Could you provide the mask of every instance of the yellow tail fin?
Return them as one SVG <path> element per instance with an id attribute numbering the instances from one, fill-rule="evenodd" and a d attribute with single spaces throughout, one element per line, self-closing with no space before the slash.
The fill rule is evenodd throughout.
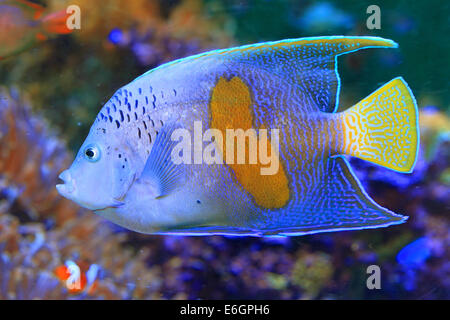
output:
<path id="1" fill-rule="evenodd" d="M 343 146 L 343 153 L 363 159 L 393 170 L 407 173 L 412 171 L 416 161 L 419 139 L 419 133 L 417 107 L 414 96 L 403 78 L 399 77 L 392 80 L 352 107 L 340 114 L 343 122 L 344 141 Z"/>

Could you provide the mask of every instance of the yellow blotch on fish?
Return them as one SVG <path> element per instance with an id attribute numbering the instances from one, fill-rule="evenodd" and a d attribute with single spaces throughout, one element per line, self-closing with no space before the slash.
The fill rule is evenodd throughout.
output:
<path id="1" fill-rule="evenodd" d="M 250 150 L 250 141 L 251 137 L 245 140 L 245 147 L 244 152 L 246 160 L 244 164 L 237 163 L 238 145 L 233 143 L 234 152 L 227 152 L 227 142 L 219 147 L 224 158 L 224 162 L 229 166 L 234 173 L 236 179 L 243 188 L 252 195 L 257 205 L 266 208 L 279 208 L 284 206 L 289 199 L 289 191 L 288 180 L 284 169 L 281 163 L 278 171 L 273 175 L 261 175 L 261 168 L 265 166 L 261 163 L 261 159 L 257 159 L 256 164 L 250 163 L 250 152 L 256 153 L 256 149 Z M 227 129 L 237 130 L 241 129 L 244 131 L 253 128 L 252 103 L 251 95 L 248 86 L 238 77 L 234 77 L 229 81 L 221 77 L 213 90 L 210 106 L 211 110 L 211 128 L 215 128 L 221 131 L 224 137 L 229 135 L 226 134 Z M 270 141 L 267 137 L 266 142 L 267 154 L 274 152 Z M 235 155 L 234 159 L 226 159 L 230 154 Z M 261 136 L 258 139 L 258 145 L 261 146 Z"/>

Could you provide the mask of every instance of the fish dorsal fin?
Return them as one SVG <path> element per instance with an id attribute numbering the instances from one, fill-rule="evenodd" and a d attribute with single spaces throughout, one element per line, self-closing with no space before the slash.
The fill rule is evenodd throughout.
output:
<path id="1" fill-rule="evenodd" d="M 359 37 L 331 36 L 329 37 L 319 37 L 292 39 L 248 45 L 234 48 L 211 51 L 168 63 L 150 71 L 150 72 L 176 64 L 203 59 L 217 59 L 230 65 L 232 70 L 235 64 L 242 64 L 256 70 L 265 70 L 268 74 L 277 76 L 297 85 L 297 89 L 308 98 L 312 107 L 324 112 L 333 112 L 337 111 L 340 87 L 340 81 L 337 69 L 337 56 L 366 48 L 397 48 L 397 44 L 390 40 L 377 37 Z"/>
<path id="2" fill-rule="evenodd" d="M 171 158 L 171 153 L 173 148 L 177 142 L 171 140 L 171 136 L 176 127 L 170 124 L 167 124 L 162 127 L 158 133 L 147 160 L 143 171 L 141 175 L 140 180 L 150 184 L 156 193 L 156 198 L 162 197 L 168 194 L 173 190 L 174 190 L 180 181 L 182 172 L 180 165 L 176 165 Z"/>
<path id="3" fill-rule="evenodd" d="M 265 69 L 271 73 L 287 79 L 296 84 L 302 91 L 313 99 L 316 106 L 323 112 L 336 112 L 338 105 L 340 86 L 340 80 L 337 70 L 337 56 L 366 48 L 374 48 L 378 47 L 393 48 L 398 46 L 394 41 L 376 37 L 355 37 L 331 36 L 312 38 L 294 39 L 263 43 L 224 50 L 218 53 L 226 59 L 231 59 L 260 68 Z"/>
<path id="4" fill-rule="evenodd" d="M 238 47 L 211 51 L 172 61 L 148 71 L 137 79 L 159 70 L 183 64 L 198 62 L 200 66 L 191 66 L 187 68 L 201 69 L 205 66 L 200 63 L 209 59 L 216 60 L 219 65 L 225 64 L 232 73 L 240 69 L 235 67 L 240 64 L 254 70 L 264 70 L 267 75 L 273 75 L 288 82 L 296 85 L 297 89 L 307 99 L 301 103 L 308 103 L 312 110 L 317 109 L 324 112 L 336 112 L 338 105 L 340 86 L 340 80 L 337 70 L 337 57 L 343 54 L 354 52 L 366 48 L 395 48 L 399 46 L 393 41 L 379 37 L 361 36 L 329 36 L 327 37 L 316 37 L 291 39 L 247 45 Z M 206 71 L 210 74 L 213 70 L 209 69 L 210 65 L 206 64 Z M 223 72 L 216 77 L 223 76 Z M 248 73 L 246 69 L 242 72 Z"/>

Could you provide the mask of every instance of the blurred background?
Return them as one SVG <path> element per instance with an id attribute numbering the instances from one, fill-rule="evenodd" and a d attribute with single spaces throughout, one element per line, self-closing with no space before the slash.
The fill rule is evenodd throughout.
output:
<path id="1" fill-rule="evenodd" d="M 0 299 L 365 299 L 450 299 L 449 225 L 450 203 L 450 82 L 450 3 L 446 1 L 377 1 L 381 11 L 381 29 L 368 30 L 366 22 L 370 15 L 366 11 L 371 1 L 251 0 L 109 0 L 100 2 L 84 0 L 0 1 L 0 24 L 17 26 L 13 28 L 0 28 L 0 220 Z M 368 192 L 380 205 L 410 217 L 406 224 L 381 229 L 323 234 L 289 238 L 189 237 L 143 235 L 122 229 L 60 197 L 54 188 L 58 174 L 70 164 L 100 109 L 116 90 L 146 71 L 166 62 L 208 50 L 264 41 L 323 35 L 357 35 L 380 36 L 397 41 L 399 49 L 370 49 L 339 57 L 339 68 L 342 84 L 340 107 L 346 109 L 394 77 L 403 76 L 416 96 L 420 113 L 421 143 L 417 167 L 412 174 L 398 174 L 352 158 L 352 165 Z M 65 30 L 58 14 L 70 5 L 80 6 L 81 29 Z M 381 268 L 381 290 L 370 290 L 366 287 L 367 269 L 372 264 Z M 81 286 L 74 288 L 67 284 L 74 264 L 80 270 Z"/>

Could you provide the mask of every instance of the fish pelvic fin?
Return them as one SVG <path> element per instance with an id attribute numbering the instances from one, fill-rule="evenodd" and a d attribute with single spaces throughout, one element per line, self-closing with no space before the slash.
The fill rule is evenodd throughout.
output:
<path id="1" fill-rule="evenodd" d="M 413 170 L 417 156 L 419 140 L 418 112 L 415 98 L 404 79 L 399 77 L 392 80 L 352 107 L 340 114 L 343 125 L 343 148 L 342 153 L 356 157 L 379 165 L 398 172 L 409 173 Z"/>

